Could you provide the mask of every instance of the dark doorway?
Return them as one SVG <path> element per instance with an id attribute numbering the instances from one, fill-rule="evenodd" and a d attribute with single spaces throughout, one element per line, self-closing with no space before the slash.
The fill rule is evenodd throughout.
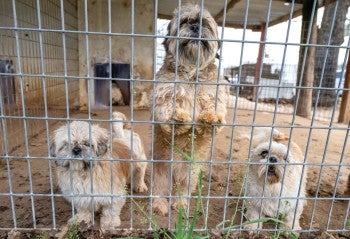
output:
<path id="1" fill-rule="evenodd" d="M 5 105 L 10 105 L 15 103 L 15 91 L 14 76 L 12 75 L 0 75 L 0 85 L 1 83 L 0 89 L 1 87 L 2 103 Z M 15 73 L 14 72 L 14 68 L 12 60 L 0 60 L 0 73 L 11 74 Z"/>
<path id="2" fill-rule="evenodd" d="M 115 84 L 120 90 L 123 97 L 124 104 L 129 106 L 130 100 L 130 64 L 114 63 L 111 64 L 112 70 L 110 73 L 110 63 L 96 63 L 95 66 L 95 103 L 105 105 L 111 105 L 110 100 L 110 83 L 108 79 L 97 79 L 100 78 L 109 78 L 111 73 L 112 81 L 112 86 Z"/>

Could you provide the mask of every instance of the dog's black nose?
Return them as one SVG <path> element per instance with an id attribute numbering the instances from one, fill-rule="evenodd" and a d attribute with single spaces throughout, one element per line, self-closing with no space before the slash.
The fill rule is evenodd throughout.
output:
<path id="1" fill-rule="evenodd" d="M 272 163 L 276 163 L 277 162 L 277 158 L 272 156 L 272 157 L 269 158 L 269 162 Z"/>
<path id="2" fill-rule="evenodd" d="M 72 153 L 75 155 L 80 155 L 82 150 L 81 149 L 79 146 L 75 146 L 72 150 Z"/>
<path id="3" fill-rule="evenodd" d="M 190 30 L 195 33 L 198 33 L 199 31 L 199 24 L 193 24 L 190 26 Z"/>

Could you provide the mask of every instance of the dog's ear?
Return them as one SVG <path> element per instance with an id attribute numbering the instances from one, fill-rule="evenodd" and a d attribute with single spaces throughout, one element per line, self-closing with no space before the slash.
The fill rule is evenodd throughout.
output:
<path id="1" fill-rule="evenodd" d="M 55 154 L 56 149 L 56 145 L 54 141 L 52 140 L 50 145 L 49 154 L 51 157 L 56 157 L 56 152 Z"/>
<path id="2" fill-rule="evenodd" d="M 168 38 L 164 38 L 164 40 L 162 44 L 164 46 L 166 53 L 168 53 L 169 47 L 168 48 L 168 43 L 169 39 Z M 167 32 L 166 36 L 170 36 L 170 32 L 172 21 L 170 21 L 167 27 Z"/>
<path id="3" fill-rule="evenodd" d="M 215 57 L 219 60 L 221 59 L 221 57 L 219 53 L 219 51 L 222 45 L 222 42 L 221 41 L 217 41 L 218 43 L 218 47 L 217 52 Z"/>
<path id="4" fill-rule="evenodd" d="M 98 141 L 96 155 L 99 156 L 103 155 L 107 152 L 108 146 L 108 138 L 106 137 L 100 137 Z"/>
<path id="5" fill-rule="evenodd" d="M 288 140 L 288 137 L 286 135 L 279 131 L 275 129 L 274 128 L 273 133 L 272 139 L 277 142 L 283 141 L 284 140 Z"/>
<path id="6" fill-rule="evenodd" d="M 130 130 L 131 128 L 131 124 L 128 122 L 124 122 L 123 127 L 125 129 Z"/>

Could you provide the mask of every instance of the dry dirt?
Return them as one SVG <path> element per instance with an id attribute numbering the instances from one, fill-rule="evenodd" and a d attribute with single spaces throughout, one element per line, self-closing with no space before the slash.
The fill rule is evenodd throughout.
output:
<path id="1" fill-rule="evenodd" d="M 309 200 L 301 218 L 301 225 L 304 230 L 317 230 L 318 238 L 322 238 L 323 230 L 348 230 L 346 217 L 349 206 L 349 195 L 347 191 L 348 177 L 350 170 L 350 158 L 349 147 L 344 146 L 346 141 L 348 125 L 332 124 L 333 129 L 329 130 L 329 123 L 317 122 L 311 124 L 310 120 L 296 117 L 293 125 L 292 138 L 305 152 L 307 147 L 308 179 L 307 188 Z M 50 178 L 54 173 L 54 163 L 42 158 L 48 155 L 46 132 L 42 133 L 33 138 L 29 139 L 28 152 L 24 146 L 18 148 L 10 154 L 9 169 L 4 158 L 0 158 L 0 229 L 7 229 L 18 228 L 39 229 L 62 228 L 72 214 L 71 205 L 62 197 L 54 179 L 51 182 Z M 207 171 L 204 178 L 203 199 L 204 210 L 200 215 L 196 227 L 200 229 L 208 228 L 214 230 L 210 238 L 215 238 L 222 230 L 221 222 L 233 219 L 232 225 L 239 225 L 242 219 L 241 210 L 242 201 L 237 199 L 242 188 L 245 168 L 243 163 L 247 161 L 249 146 L 249 140 L 243 135 L 249 135 L 253 124 L 257 126 L 266 126 L 274 124 L 281 132 L 289 134 L 293 119 L 290 114 L 277 114 L 275 118 L 273 114 L 259 111 L 255 113 L 251 111 L 230 108 L 227 117 L 228 126 L 214 139 L 214 150 L 211 163 L 212 170 Z M 134 199 L 138 204 L 128 202 L 121 212 L 122 228 L 139 229 L 149 229 L 150 200 L 148 194 L 144 194 L 145 198 Z M 140 122 L 134 124 L 134 130 L 141 135 L 147 152 L 151 156 L 152 132 L 152 126 L 149 121 L 150 115 L 148 110 L 133 111 L 133 119 Z M 153 216 L 151 220 L 161 228 L 175 228 L 177 214 L 173 209 L 169 217 Z M 91 119 L 109 119 L 109 111 L 94 111 Z M 79 119 L 86 118 L 87 114 L 83 112 L 73 112 L 70 117 Z M 50 133 L 65 121 L 50 121 Z M 126 107 L 113 108 L 130 116 L 130 109 Z M 349 238 L 349 233 L 335 233 L 335 238 Z M 316 234 L 305 234 L 301 237 L 314 238 Z M 191 204 L 191 210 L 195 207 L 196 200 L 192 199 Z M 30 233 L 21 236 L 25 238 L 32 237 Z M 0 237 L 6 237 L 6 232 L 1 232 Z M 11 185 L 10 189 L 8 173 L 10 173 Z M 25 156 L 35 157 L 29 161 Z M 108 123 L 100 123 L 108 128 Z M 148 184 L 150 176 L 148 172 L 147 177 Z M 13 217 L 17 218 L 15 226 Z M 317 189 L 318 180 L 321 186 Z M 214 198 L 207 200 L 207 196 Z M 14 194 L 11 198 L 8 193 Z M 338 166 L 341 161 L 343 166 Z M 35 194 L 31 198 L 30 193 Z M 234 163 L 229 166 L 228 162 Z"/>

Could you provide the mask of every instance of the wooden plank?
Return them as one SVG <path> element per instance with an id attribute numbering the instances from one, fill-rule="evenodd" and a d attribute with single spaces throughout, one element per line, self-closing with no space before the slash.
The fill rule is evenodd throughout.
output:
<path id="1" fill-rule="evenodd" d="M 226 9 L 226 14 L 239 2 L 241 1 L 239 0 L 232 0 L 227 4 Z M 225 12 L 225 8 L 224 8 L 214 17 L 215 21 L 216 21 L 220 20 L 223 16 Z"/>

